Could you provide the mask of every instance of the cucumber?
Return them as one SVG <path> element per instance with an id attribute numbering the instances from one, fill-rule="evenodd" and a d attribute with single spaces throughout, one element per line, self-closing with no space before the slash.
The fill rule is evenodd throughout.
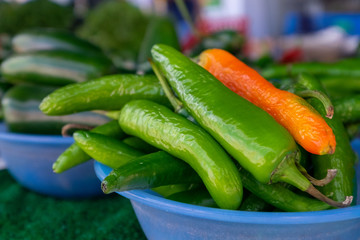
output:
<path id="1" fill-rule="evenodd" d="M 25 83 L 62 86 L 70 83 L 81 82 L 100 77 L 101 76 L 110 72 L 111 68 L 111 62 L 105 58 L 91 57 L 76 53 L 60 50 L 51 50 L 47 51 L 43 51 L 14 55 L 8 58 L 2 63 L 0 68 L 2 75 L 7 82 L 14 83 Z"/>
<path id="2" fill-rule="evenodd" d="M 102 115 L 91 112 L 85 112 L 62 116 L 48 116 L 42 113 L 39 109 L 39 105 L 42 99 L 56 89 L 56 87 L 28 85 L 18 85 L 9 89 L 5 94 L 2 100 L 3 109 L 4 111 L 4 119 L 9 131 L 12 132 L 38 134 L 61 134 L 61 130 L 63 126 L 69 123 L 75 123 L 90 126 L 95 126 L 103 124 L 109 121 L 109 118 Z"/>
<path id="3" fill-rule="evenodd" d="M 14 36 L 12 40 L 12 48 L 15 53 L 24 53 L 37 51 L 44 50 L 66 50 L 72 52 L 83 53 L 81 54 L 97 55 L 105 57 L 100 48 L 87 41 L 82 39 L 78 37 L 72 33 L 64 30 L 47 28 L 40 28 L 21 32 Z"/>

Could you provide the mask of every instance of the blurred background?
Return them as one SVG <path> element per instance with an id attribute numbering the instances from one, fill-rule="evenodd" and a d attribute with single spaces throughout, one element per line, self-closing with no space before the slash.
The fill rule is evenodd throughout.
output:
<path id="1" fill-rule="evenodd" d="M 198 0 L 185 2 L 195 26 L 200 33 L 206 34 L 223 29 L 232 29 L 242 33 L 246 40 L 243 53 L 253 60 L 269 54 L 277 60 L 286 61 L 334 61 L 341 57 L 354 55 L 358 45 L 360 30 L 360 4 L 358 0 L 223 0 Z M 175 22 L 177 31 L 183 50 L 189 49 L 195 44 L 196 40 L 190 26 L 182 17 L 174 1 L 168 0 L 130 0 L 126 1 L 116 0 L 35 0 L 31 1 L 21 0 L 0 0 L 0 29 L 1 39 L 0 56 L 5 57 L 7 53 L 7 44 L 11 36 L 23 30 L 36 27 L 50 27 L 67 29 L 88 40 L 124 58 L 131 58 L 143 38 L 147 23 L 152 14 L 159 15 L 170 14 Z"/>

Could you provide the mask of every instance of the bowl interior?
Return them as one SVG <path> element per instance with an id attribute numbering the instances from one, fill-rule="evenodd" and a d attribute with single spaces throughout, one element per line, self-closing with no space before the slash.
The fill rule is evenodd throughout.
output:
<path id="1" fill-rule="evenodd" d="M 290 212 L 250 212 L 235 210 L 226 210 L 199 206 L 182 203 L 166 199 L 151 190 L 131 190 L 133 191 L 118 192 L 118 194 L 137 202 L 157 209 L 176 214 L 208 219 L 225 222 L 249 223 L 264 224 L 309 224 L 324 223 L 342 221 L 360 218 L 360 211 L 359 198 L 356 206 L 346 208 L 312 212 L 298 212 L 294 213 Z M 95 171 L 99 179 L 102 180 L 110 173 L 111 168 L 95 161 Z M 359 176 L 357 173 L 358 184 L 360 183 Z M 359 173 L 359 165 L 357 171 Z M 277 221 L 273 221 L 275 217 Z"/>

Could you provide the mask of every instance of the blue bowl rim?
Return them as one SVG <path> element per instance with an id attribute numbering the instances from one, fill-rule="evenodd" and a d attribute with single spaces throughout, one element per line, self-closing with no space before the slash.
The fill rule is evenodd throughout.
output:
<path id="1" fill-rule="evenodd" d="M 55 144 L 53 143 L 60 144 L 72 144 L 74 141 L 72 137 L 64 137 L 60 135 L 55 135 L 35 134 L 31 134 L 17 133 L 9 132 L 5 130 L 7 128 L 3 127 L 0 130 L 0 141 L 5 141 L 20 142 L 29 143 L 50 144 Z"/>
<path id="2" fill-rule="evenodd" d="M 360 218 L 360 205 L 350 207 L 341 209 L 335 209 L 319 211 L 307 212 L 252 212 L 236 210 L 226 210 L 193 205 L 174 201 L 158 196 L 151 190 L 130 190 L 132 191 L 117 192 L 118 194 L 131 200 L 159 210 L 180 215 L 217 221 L 235 223 L 276 225 L 281 224 L 317 224 L 344 221 Z M 108 175 L 111 170 L 112 169 L 100 163 L 95 161 L 94 166 L 96 174 L 101 181 Z"/>

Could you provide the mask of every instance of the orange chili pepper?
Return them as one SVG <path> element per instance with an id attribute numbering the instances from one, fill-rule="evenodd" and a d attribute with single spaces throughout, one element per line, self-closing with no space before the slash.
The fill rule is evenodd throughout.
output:
<path id="1" fill-rule="evenodd" d="M 206 69 L 231 90 L 267 112 L 279 123 L 286 128 L 298 143 L 306 150 L 311 153 L 319 155 L 334 153 L 336 145 L 335 137 L 332 130 L 318 112 L 302 98 L 292 93 L 278 89 L 265 79 L 261 75 L 228 52 L 220 49 L 210 49 L 203 52 L 200 56 L 200 60 L 199 64 Z"/>

